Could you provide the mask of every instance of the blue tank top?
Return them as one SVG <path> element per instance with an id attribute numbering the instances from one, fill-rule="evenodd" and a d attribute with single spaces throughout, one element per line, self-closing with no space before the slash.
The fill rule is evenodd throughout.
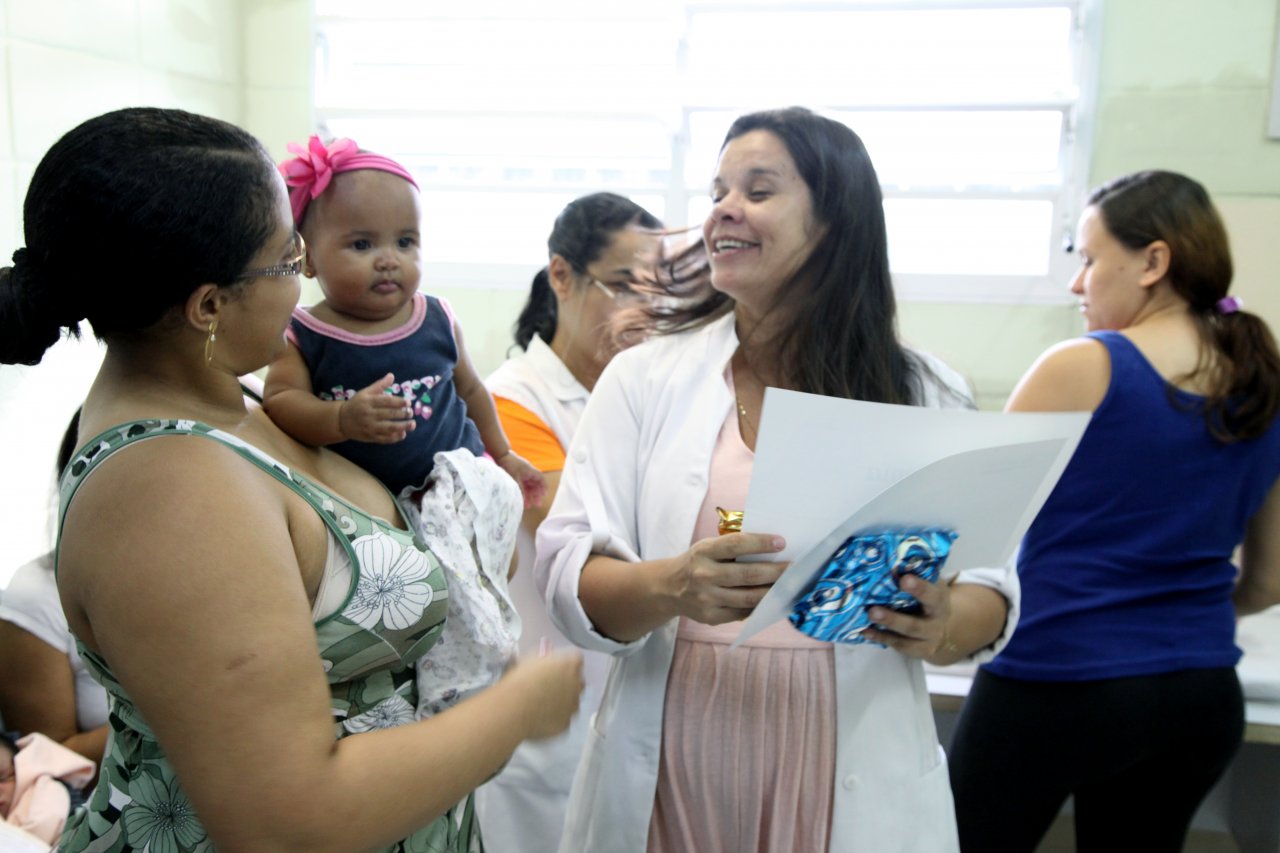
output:
<path id="1" fill-rule="evenodd" d="M 313 393 L 325 400 L 347 399 L 391 371 L 397 380 L 389 391 L 410 403 L 418 423 L 402 442 L 390 445 L 346 440 L 330 448 L 367 470 L 384 483 L 392 493 L 401 496 L 424 487 L 432 469 L 434 453 L 466 447 L 479 456 L 485 451 L 477 429 L 467 414 L 465 402 L 458 396 L 453 380 L 458 354 L 450 317 L 441 300 L 416 293 L 410 320 L 396 330 L 375 336 L 356 335 L 321 321 L 300 307 L 294 310 L 289 337 L 299 350 L 310 371 Z"/>
<path id="2" fill-rule="evenodd" d="M 1038 681 L 1082 681 L 1236 665 L 1241 653 L 1235 644 L 1235 614 L 1231 599 L 1236 569 L 1229 559 L 1280 473 L 1280 420 L 1258 439 L 1228 444 L 1219 443 L 1207 432 L 1202 397 L 1171 387 L 1126 336 L 1106 330 L 1088 335 L 1106 346 L 1111 360 L 1111 382 L 1064 474 L 1027 533 L 1018 556 L 1022 614 L 1008 645 L 986 669 L 1001 676 Z"/>

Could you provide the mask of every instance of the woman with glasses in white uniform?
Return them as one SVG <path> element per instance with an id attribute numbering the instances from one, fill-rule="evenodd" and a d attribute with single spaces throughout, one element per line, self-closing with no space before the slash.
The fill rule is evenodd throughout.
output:
<path id="1" fill-rule="evenodd" d="M 574 200 L 558 215 L 548 241 L 549 262 L 534 278 L 528 300 L 515 325 L 515 341 L 524 351 L 498 368 L 486 383 L 495 396 L 500 420 L 514 450 L 545 474 L 548 491 L 542 503 L 525 509 L 518 541 L 519 565 L 510 590 L 522 620 L 521 654 L 535 654 L 545 647 L 570 645 L 550 623 L 541 593 L 532 581 L 533 538 L 552 501 L 578 421 L 596 381 L 617 350 L 613 332 L 616 315 L 644 298 L 633 288 L 637 278 L 648 279 L 662 222 L 629 199 L 602 191 Z M 606 656 L 588 654 L 585 666 L 586 688 L 576 720 L 565 734 L 548 740 L 528 742 L 518 749 L 500 775 L 477 792 L 477 808 L 487 846 L 496 851 L 517 850 L 527 853 L 554 853 L 558 846 L 569 792 L 591 715 L 598 701 L 607 667 Z"/>

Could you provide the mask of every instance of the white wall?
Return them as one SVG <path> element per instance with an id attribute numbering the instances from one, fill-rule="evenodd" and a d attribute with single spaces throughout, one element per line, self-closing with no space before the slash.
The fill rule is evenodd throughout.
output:
<path id="1" fill-rule="evenodd" d="M 1229 228 L 1236 271 L 1232 292 L 1242 296 L 1248 309 L 1262 315 L 1274 330 L 1280 330 L 1280 289 L 1275 286 L 1280 258 L 1280 141 L 1267 136 L 1268 112 L 1273 90 L 1280 2 L 1273 0 L 1110 0 L 1106 4 L 1092 175 L 1094 184 L 1137 169 L 1162 168 L 1183 172 L 1201 181 L 1214 198 Z"/>

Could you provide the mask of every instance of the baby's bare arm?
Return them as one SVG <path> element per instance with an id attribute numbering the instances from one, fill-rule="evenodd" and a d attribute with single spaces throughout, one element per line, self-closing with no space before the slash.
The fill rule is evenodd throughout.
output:
<path id="1" fill-rule="evenodd" d="M 323 401 L 312 393 L 309 369 L 297 348 L 290 343 L 283 355 L 270 365 L 265 383 L 263 405 L 269 416 L 284 430 L 296 439 L 312 446 L 325 446 L 350 439 L 379 443 L 395 443 L 401 441 L 414 427 L 411 407 L 402 398 L 386 394 L 385 389 L 395 382 L 392 373 L 361 390 L 348 400 Z"/>

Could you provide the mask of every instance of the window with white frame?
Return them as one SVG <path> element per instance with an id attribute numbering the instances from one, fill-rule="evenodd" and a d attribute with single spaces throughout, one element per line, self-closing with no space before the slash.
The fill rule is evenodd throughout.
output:
<path id="1" fill-rule="evenodd" d="M 524 288 L 530 272 L 545 263 L 545 240 L 556 212 L 577 195 L 606 189 L 630 196 L 673 227 L 700 222 L 709 208 L 708 185 L 723 136 L 735 116 L 754 109 L 800 104 L 846 123 L 864 139 L 883 185 L 894 279 L 902 298 L 956 301 L 1061 301 L 1071 265 L 1062 248 L 1071 233 L 1087 173 L 1087 134 L 1095 43 L 1091 0 L 655 0 L 640 4 L 606 0 L 479 0 L 464 4 L 434 0 L 316 0 L 316 113 L 322 134 L 353 137 L 364 147 L 396 157 L 413 171 L 424 191 L 424 257 L 428 281 Z"/>

